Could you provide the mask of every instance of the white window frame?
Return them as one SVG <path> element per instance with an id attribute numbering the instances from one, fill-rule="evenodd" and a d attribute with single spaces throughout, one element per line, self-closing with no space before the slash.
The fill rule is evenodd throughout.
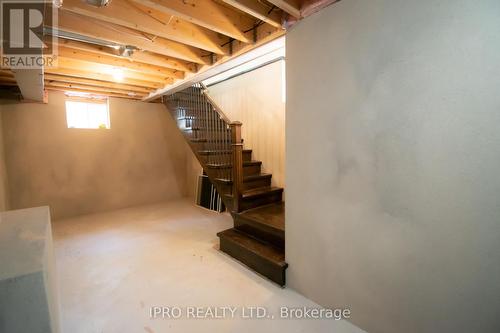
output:
<path id="1" fill-rule="evenodd" d="M 75 98 L 71 98 L 69 97 L 65 99 L 65 103 L 66 121 L 68 129 L 110 129 L 111 125 L 110 120 L 109 103 L 109 99 L 97 99 Z M 95 119 L 89 118 L 92 116 L 91 112 L 87 107 L 92 104 L 104 105 L 106 114 L 103 123 L 97 125 Z M 69 107 L 70 103 L 79 103 L 86 104 L 87 108 L 85 112 L 87 119 L 82 119 L 85 117 L 81 114 L 77 115 L 75 110 L 70 110 Z M 72 116 L 71 112 L 75 113 Z M 81 119 L 74 119 L 78 117 Z M 105 127 L 100 126 L 104 125 Z"/>

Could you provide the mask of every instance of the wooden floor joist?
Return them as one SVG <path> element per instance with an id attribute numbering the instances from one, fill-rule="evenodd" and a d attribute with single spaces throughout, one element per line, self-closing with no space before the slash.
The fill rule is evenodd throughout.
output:
<path id="1" fill-rule="evenodd" d="M 211 0 L 133 0 L 133 1 L 162 12 L 173 15 L 180 18 L 206 28 L 220 33 L 245 43 L 252 43 L 252 40 L 245 34 L 245 30 L 249 28 L 254 24 L 254 20 L 244 15 L 229 9 Z"/>
<path id="2" fill-rule="evenodd" d="M 90 37 L 124 45 L 132 45 L 144 50 L 184 60 L 201 64 L 208 64 L 209 60 L 204 58 L 203 55 L 208 52 L 180 43 L 176 42 L 128 28 L 72 13 L 64 11 L 59 11 L 58 25 L 58 29 L 81 35 L 85 35 Z"/>
<path id="3" fill-rule="evenodd" d="M 275 6 L 266 6 L 261 2 L 253 0 L 221 0 L 226 3 L 242 11 L 247 13 L 252 16 L 277 28 L 281 28 L 281 13 L 277 12 L 273 7 Z"/>
<path id="4" fill-rule="evenodd" d="M 135 71 L 145 74 L 150 74 L 180 79 L 184 78 L 184 72 L 163 67 L 143 63 L 131 60 L 93 53 L 87 51 L 75 50 L 64 47 L 59 47 L 58 54 L 59 57 L 85 61 L 118 67 L 128 70 Z"/>
<path id="5" fill-rule="evenodd" d="M 185 72 L 196 72 L 196 65 L 190 62 L 146 51 L 138 50 L 134 51 L 130 56 L 126 57 L 120 55 L 118 50 L 111 47 L 109 47 L 72 40 L 59 38 L 58 43 L 59 47 L 65 47 L 69 49 L 85 51 L 114 57 L 120 59 L 128 59 L 139 62 L 157 66 L 169 68 Z"/>
<path id="6" fill-rule="evenodd" d="M 155 90 L 154 88 L 143 87 L 125 84 L 110 82 L 99 80 L 95 80 L 83 78 L 52 74 L 47 73 L 43 76 L 46 82 L 61 82 L 75 84 L 79 84 L 91 86 L 102 87 L 122 90 L 143 93 L 148 93 Z"/>
<path id="7" fill-rule="evenodd" d="M 268 1 L 284 11 L 285 12 L 298 19 L 298 18 L 302 17 L 301 16 L 299 1 L 297 0 L 268 0 Z"/>
<path id="8" fill-rule="evenodd" d="M 14 77 L 13 76 L 15 75 L 9 70 L 5 69 L 1 69 L 0 72 L 0 76 Z"/>
<path id="9" fill-rule="evenodd" d="M 107 92 L 124 95 L 141 97 L 145 96 L 145 92 L 140 92 L 113 88 L 102 86 L 89 85 L 73 83 L 61 82 L 49 80 L 45 80 L 46 85 L 54 87 L 66 88 L 86 90 L 90 90 L 103 92 Z"/>
<path id="10" fill-rule="evenodd" d="M 83 69 L 67 68 L 57 67 L 59 68 L 45 68 L 45 73 L 75 77 L 80 78 L 84 78 L 96 80 L 116 83 L 116 79 L 112 75 L 84 70 Z M 149 81 L 139 80 L 128 78 L 124 78 L 120 83 L 137 86 L 158 89 L 165 86 L 161 83 Z"/>
<path id="11" fill-rule="evenodd" d="M 57 59 L 55 67 L 44 67 L 45 80 L 38 74 L 41 87 L 43 82 L 48 87 L 59 90 L 66 89 L 91 91 L 103 94 L 107 91 L 111 95 L 136 99 L 148 96 L 155 96 L 144 100 L 150 101 L 180 82 L 184 84 L 197 75 L 225 62 L 283 34 L 282 23 L 285 13 L 281 8 L 295 4 L 289 0 L 115 0 L 102 7 L 94 6 L 83 0 L 65 0 L 59 9 L 57 26 L 47 26 L 46 44 L 54 43 Z M 17 83 L 10 71 L 2 69 L 0 73 L 0 85 L 11 85 Z"/>
<path id="12" fill-rule="evenodd" d="M 16 82 L 15 78 L 14 77 L 0 76 L 0 82 L 4 83 L 4 82 L 8 83 L 12 83 L 15 84 Z"/>
<path id="13" fill-rule="evenodd" d="M 220 54 L 225 54 L 224 48 L 220 46 L 228 40 L 224 38 L 215 32 L 153 9 L 148 8 L 131 1 L 111 1 L 107 6 L 98 8 L 84 3 L 79 0 L 64 0 L 62 9 L 86 16 L 151 34 L 157 36 L 215 53 Z"/>
<path id="14" fill-rule="evenodd" d="M 115 78 L 115 82 L 119 82 L 117 78 L 118 76 L 122 76 L 124 78 L 134 79 L 146 81 L 156 82 L 165 85 L 173 82 L 174 77 L 170 76 L 147 74 L 119 67 L 92 62 L 84 60 L 81 60 L 59 56 L 58 59 L 58 66 L 64 68 L 79 68 L 89 72 L 101 73 L 105 73 L 110 75 Z"/>
<path id="15" fill-rule="evenodd" d="M 121 94 L 106 92 L 108 91 L 102 91 L 90 89 L 85 89 L 67 88 L 49 85 L 45 85 L 45 89 L 50 90 L 54 90 L 66 92 L 71 92 L 84 93 L 102 96 L 116 97 L 123 98 L 139 100 L 140 100 L 142 96 L 138 95 Z"/>

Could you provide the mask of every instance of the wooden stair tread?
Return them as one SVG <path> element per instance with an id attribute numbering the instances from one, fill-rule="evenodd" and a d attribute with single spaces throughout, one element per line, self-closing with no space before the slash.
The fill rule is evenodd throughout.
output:
<path id="1" fill-rule="evenodd" d="M 225 239 L 237 244 L 240 246 L 275 265 L 283 267 L 287 267 L 287 263 L 285 261 L 285 255 L 284 251 L 264 242 L 263 242 L 233 228 L 220 232 L 216 235 L 220 237 Z"/>
<path id="2" fill-rule="evenodd" d="M 279 230 L 284 231 L 285 229 L 285 202 L 279 202 L 250 209 L 238 214 L 239 216 L 271 227 Z"/>
<path id="3" fill-rule="evenodd" d="M 277 187 L 270 186 L 266 187 L 263 187 L 249 190 L 242 192 L 242 197 L 243 199 L 247 198 L 251 198 L 263 195 L 266 195 L 272 192 L 283 192 L 283 188 Z"/>

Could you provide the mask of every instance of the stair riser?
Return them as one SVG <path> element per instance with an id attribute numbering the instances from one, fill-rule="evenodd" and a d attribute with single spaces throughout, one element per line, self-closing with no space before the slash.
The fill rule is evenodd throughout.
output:
<path id="1" fill-rule="evenodd" d="M 243 169 L 243 175 L 245 176 L 256 175 L 261 173 L 261 165 L 253 165 L 249 166 L 244 166 Z"/>
<path id="2" fill-rule="evenodd" d="M 242 199 L 241 203 L 240 204 L 240 211 L 242 211 L 264 205 L 282 201 L 282 195 L 281 191 L 276 193 L 270 193 L 270 194 L 257 197 L 246 198 Z"/>
<path id="3" fill-rule="evenodd" d="M 284 249 L 285 245 L 285 236 L 284 231 L 271 228 L 263 224 L 257 223 L 253 221 L 245 219 L 238 215 L 233 215 L 234 223 L 235 228 L 258 239 L 260 239 L 269 243 L 280 249 Z"/>
<path id="4" fill-rule="evenodd" d="M 200 158 L 203 162 L 204 163 L 212 162 L 216 159 L 220 158 L 224 164 L 225 163 L 232 162 L 231 159 L 232 158 L 231 154 L 217 154 L 205 155 L 207 154 L 201 155 L 200 153 Z M 251 152 L 243 152 L 243 160 L 244 162 L 249 161 L 251 161 Z"/>
<path id="5" fill-rule="evenodd" d="M 244 191 L 247 190 L 262 187 L 270 186 L 271 184 L 271 178 L 258 178 L 256 179 L 251 181 L 247 181 L 243 182 L 243 189 Z"/>
<path id="6" fill-rule="evenodd" d="M 285 268 L 275 265 L 261 257 L 231 241 L 224 238 L 225 237 L 220 237 L 220 250 L 226 253 L 244 264 L 250 268 L 266 277 L 279 285 L 284 286 L 286 281 L 285 278 Z"/>
<path id="7" fill-rule="evenodd" d="M 200 155 L 200 158 L 202 162 L 206 164 L 209 163 L 219 163 L 223 164 L 230 163 L 232 162 L 231 157 L 230 155 L 226 154 L 222 155 Z"/>
<path id="8" fill-rule="evenodd" d="M 260 170 L 261 166 L 259 165 L 250 165 L 248 166 L 244 166 L 243 169 L 243 174 L 244 176 L 248 176 L 253 175 L 260 174 Z M 209 167 L 208 168 L 213 170 L 217 170 L 217 168 L 213 168 Z"/>
<path id="9" fill-rule="evenodd" d="M 243 184 L 243 190 L 247 190 L 261 187 L 270 186 L 271 182 L 271 178 L 258 178 L 258 179 L 250 181 L 245 181 Z M 220 184 L 221 188 L 228 189 L 229 192 L 232 187 L 232 184 Z"/>

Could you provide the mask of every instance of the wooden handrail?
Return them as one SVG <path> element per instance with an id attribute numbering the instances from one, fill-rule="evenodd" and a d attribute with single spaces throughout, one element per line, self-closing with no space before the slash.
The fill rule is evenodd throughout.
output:
<path id="1" fill-rule="evenodd" d="M 231 122 L 228 117 L 224 114 L 222 110 L 217 104 L 210 96 L 208 93 L 208 89 L 207 88 L 203 86 L 204 87 L 202 91 L 204 95 L 207 99 L 209 102 L 214 108 L 221 118 L 223 120 L 228 124 L 232 123 Z"/>

